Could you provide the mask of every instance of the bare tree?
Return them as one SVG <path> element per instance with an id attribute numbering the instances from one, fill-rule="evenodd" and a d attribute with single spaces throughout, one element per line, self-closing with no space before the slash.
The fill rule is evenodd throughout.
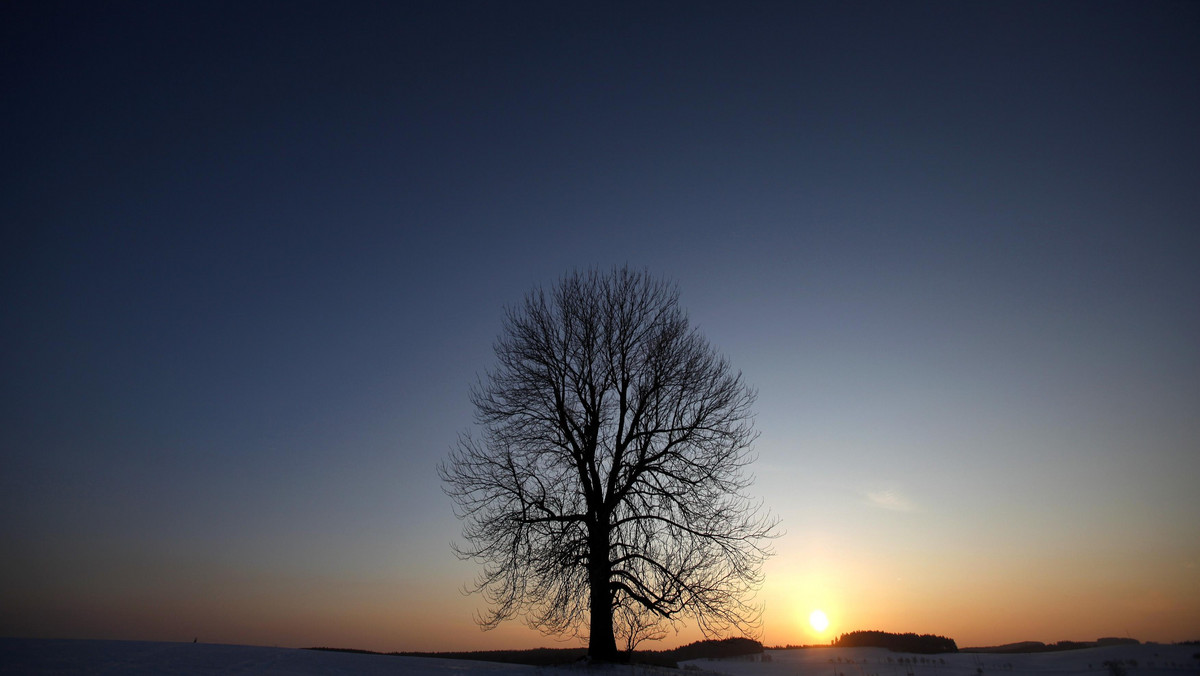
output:
<path id="1" fill-rule="evenodd" d="M 625 598 L 618 601 L 614 601 L 613 618 L 615 638 L 623 642 L 625 651 L 631 655 L 639 644 L 645 641 L 656 641 L 665 638 L 667 633 L 662 621 L 657 615 L 632 599 Z"/>
<path id="2" fill-rule="evenodd" d="M 752 601 L 777 523 L 745 494 L 753 479 L 744 470 L 751 460 L 753 392 L 690 324 L 679 305 L 676 287 L 624 268 L 605 273 L 594 271 L 567 275 L 550 293 L 537 289 L 517 308 L 509 309 L 494 350 L 499 364 L 471 391 L 480 437 L 464 434 L 439 473 L 462 521 L 466 545 L 454 547 L 459 557 L 479 562 L 483 568 L 471 590 L 482 594 L 490 609 L 477 621 L 487 630 L 516 615 L 545 633 L 587 635 L 593 660 L 617 660 L 614 610 L 626 642 L 656 637 L 690 617 L 706 636 L 756 631 L 762 611 Z"/>

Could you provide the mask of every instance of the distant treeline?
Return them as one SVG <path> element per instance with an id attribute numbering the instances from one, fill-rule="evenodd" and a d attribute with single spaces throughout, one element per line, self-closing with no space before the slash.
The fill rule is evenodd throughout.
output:
<path id="1" fill-rule="evenodd" d="M 549 666 L 575 663 L 587 657 L 587 648 L 542 648 L 526 650 L 500 650 L 457 652 L 401 652 L 381 653 L 365 650 L 322 647 L 309 648 L 315 650 L 356 653 L 483 661 L 540 666 Z M 676 649 L 663 651 L 635 651 L 630 660 L 635 663 L 672 667 L 676 667 L 678 662 L 697 659 L 732 657 L 761 653 L 764 649 L 760 642 L 746 638 L 731 638 L 722 640 L 707 640 L 695 642 Z"/>
<path id="2" fill-rule="evenodd" d="M 759 641 L 747 638 L 729 638 L 722 640 L 707 640 L 695 642 L 670 651 L 661 651 L 656 654 L 667 656 L 676 662 L 707 658 L 712 659 L 758 654 L 763 652 L 763 646 Z"/>
<path id="3" fill-rule="evenodd" d="M 963 648 L 962 652 L 983 653 L 1030 653 L 1063 651 L 1119 645 L 1138 645 L 1139 641 L 1131 638 L 1105 637 L 1090 642 L 1068 641 L 1060 641 L 1050 644 L 1034 641 L 1028 641 L 988 647 Z"/>
<path id="4" fill-rule="evenodd" d="M 587 656 L 587 648 L 537 648 L 526 650 L 498 650 L 455 652 L 395 652 L 390 654 L 401 656 L 482 661 L 541 666 L 550 666 L 573 663 Z"/>
<path id="5" fill-rule="evenodd" d="M 571 648 L 561 649 L 541 648 L 525 650 L 501 650 L 458 652 L 416 652 L 412 651 L 398 652 L 383 652 L 359 649 L 318 646 L 307 648 L 311 650 L 361 654 L 366 654 L 485 661 L 543 666 L 557 665 L 577 661 L 586 656 L 587 650 L 583 648 Z"/>
<path id="6" fill-rule="evenodd" d="M 950 653 L 958 651 L 955 641 L 949 638 L 933 635 L 918 635 L 914 633 L 899 634 L 880 631 L 855 631 L 841 635 L 832 643 L 834 647 L 848 648 L 871 647 L 881 647 L 896 652 L 923 654 Z"/>

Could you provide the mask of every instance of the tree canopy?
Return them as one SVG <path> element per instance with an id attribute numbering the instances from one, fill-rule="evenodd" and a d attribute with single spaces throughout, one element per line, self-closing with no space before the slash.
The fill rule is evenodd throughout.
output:
<path id="1" fill-rule="evenodd" d="M 707 636 L 756 630 L 761 610 L 753 601 L 776 524 L 749 495 L 754 392 L 689 322 L 678 301 L 677 287 L 624 267 L 607 273 L 592 271 L 568 274 L 549 292 L 538 288 L 508 312 L 494 349 L 498 364 L 472 389 L 478 435 L 465 433 L 439 470 L 447 493 L 454 499 L 466 543 L 455 547 L 459 556 L 479 562 L 482 569 L 471 590 L 482 594 L 489 609 L 478 620 L 485 629 L 517 616 L 546 633 L 587 635 L 593 659 L 617 659 L 617 636 L 631 649 L 639 640 L 656 638 L 688 618 Z"/>

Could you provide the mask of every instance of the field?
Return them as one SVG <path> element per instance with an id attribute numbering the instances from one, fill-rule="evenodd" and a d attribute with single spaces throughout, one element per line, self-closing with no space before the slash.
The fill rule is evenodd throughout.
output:
<path id="1" fill-rule="evenodd" d="M 1200 674 L 1199 645 L 1134 645 L 1024 654 L 965 653 L 930 655 L 894 653 L 882 648 L 829 648 L 765 651 L 760 661 L 743 660 L 695 661 L 687 664 L 711 671 L 736 676 L 984 676 L 1012 674 L 1053 675 L 1057 676 L 1125 674 L 1129 676 Z"/>
<path id="2" fill-rule="evenodd" d="M 620 666 L 600 668 L 574 667 L 539 667 L 429 658 L 344 653 L 251 646 L 112 641 L 0 639 L 0 673 L 57 676 L 86 674 L 143 676 L 151 674 L 202 675 L 355 676 L 464 675 L 508 676 L 592 673 L 655 676 L 709 672 L 734 676 L 978 676 L 1013 674 L 1068 676 L 1124 674 L 1128 676 L 1177 676 L 1200 673 L 1200 645 L 1153 645 L 1117 646 L 1060 652 L 1025 654 L 962 653 L 937 655 L 911 655 L 874 648 L 768 650 L 758 657 L 687 661 L 678 669 Z"/>

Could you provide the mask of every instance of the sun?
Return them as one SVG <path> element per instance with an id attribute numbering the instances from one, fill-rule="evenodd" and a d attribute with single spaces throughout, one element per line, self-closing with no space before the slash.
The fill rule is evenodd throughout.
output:
<path id="1" fill-rule="evenodd" d="M 814 630 L 819 633 L 823 632 L 829 627 L 829 622 L 825 613 L 819 609 L 814 609 L 809 617 L 809 621 Z"/>

